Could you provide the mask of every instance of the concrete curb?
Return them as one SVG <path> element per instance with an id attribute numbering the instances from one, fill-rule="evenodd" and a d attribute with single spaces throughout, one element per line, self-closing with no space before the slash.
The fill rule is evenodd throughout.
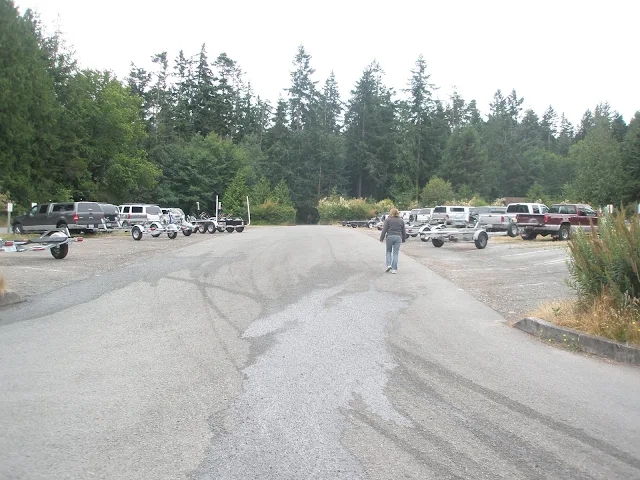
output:
<path id="1" fill-rule="evenodd" d="M 22 302 L 25 300 L 16 292 L 9 291 L 2 295 L 0 295 L 0 307 L 9 305 Z"/>
<path id="2" fill-rule="evenodd" d="M 513 326 L 525 332 L 539 337 L 546 340 L 551 340 L 562 345 L 566 345 L 570 347 L 574 347 L 582 351 L 603 356 L 619 362 L 623 362 L 636 365 L 640 365 L 640 348 L 616 342 L 599 337 L 589 335 L 579 331 L 558 326 L 540 319 L 531 317 L 527 317 L 520 320 Z"/>

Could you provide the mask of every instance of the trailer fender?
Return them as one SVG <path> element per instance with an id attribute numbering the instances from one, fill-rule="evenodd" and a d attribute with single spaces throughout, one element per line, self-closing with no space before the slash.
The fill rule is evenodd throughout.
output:
<path id="1" fill-rule="evenodd" d="M 475 231 L 473 237 L 473 241 L 476 241 L 481 233 L 486 233 L 486 231 L 482 229 Z"/>

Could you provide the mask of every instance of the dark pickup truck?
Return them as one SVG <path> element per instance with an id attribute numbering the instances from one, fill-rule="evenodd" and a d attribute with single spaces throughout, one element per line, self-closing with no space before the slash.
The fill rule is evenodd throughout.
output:
<path id="1" fill-rule="evenodd" d="M 102 226 L 104 217 L 104 212 L 98 203 L 92 202 L 64 202 L 62 203 L 51 203 L 39 204 L 33 207 L 28 214 L 15 217 L 13 221 L 13 230 L 15 234 L 21 234 L 27 232 L 41 232 L 50 230 L 54 228 L 60 228 L 65 227 L 72 231 L 78 231 L 93 232 L 98 230 Z"/>
<path id="2" fill-rule="evenodd" d="M 588 204 L 553 204 L 546 214 L 518 214 L 516 217 L 518 232 L 524 240 L 534 240 L 538 234 L 544 236 L 550 235 L 555 238 L 563 240 L 569 240 L 572 231 L 579 228 L 590 232 L 592 228 L 597 229 L 597 224 L 598 218 L 596 212 Z"/>

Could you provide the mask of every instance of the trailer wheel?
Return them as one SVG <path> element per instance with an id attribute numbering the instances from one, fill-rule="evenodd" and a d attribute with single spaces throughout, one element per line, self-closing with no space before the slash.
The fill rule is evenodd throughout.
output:
<path id="1" fill-rule="evenodd" d="M 134 226 L 131 230 L 131 234 L 133 239 L 137 241 L 141 240 L 143 235 L 142 230 L 139 226 Z"/>
<path id="2" fill-rule="evenodd" d="M 238 227 L 237 226 L 236 231 L 239 233 L 243 232 L 244 228 L 245 227 Z"/>
<path id="3" fill-rule="evenodd" d="M 200 223 L 198 226 L 198 230 L 199 232 L 204 234 L 206 231 L 206 227 L 204 223 Z"/>
<path id="4" fill-rule="evenodd" d="M 357 228 L 357 225 L 356 224 L 352 224 L 350 225 L 354 228 Z"/>
<path id="5" fill-rule="evenodd" d="M 161 234 L 161 232 L 157 232 L 155 233 L 151 233 L 151 236 L 155 238 L 158 238 Z"/>
<path id="6" fill-rule="evenodd" d="M 480 249 L 484 249 L 487 245 L 488 240 L 488 236 L 486 232 L 480 232 L 476 240 L 474 241 L 476 248 Z"/>
<path id="7" fill-rule="evenodd" d="M 212 234 L 216 233 L 216 228 L 214 224 L 212 223 L 208 223 L 207 225 L 207 229 L 208 233 Z"/>
<path id="8" fill-rule="evenodd" d="M 172 231 L 167 233 L 169 239 L 173 239 L 177 238 L 178 231 Z"/>
<path id="9" fill-rule="evenodd" d="M 54 247 L 50 249 L 52 256 L 56 259 L 63 259 L 67 256 L 69 248 L 69 244 L 61 244 L 60 246 Z"/>
<path id="10" fill-rule="evenodd" d="M 421 235 L 420 237 L 421 241 L 426 242 L 428 242 L 430 238 L 425 235 Z"/>
<path id="11" fill-rule="evenodd" d="M 234 227 L 230 226 L 225 228 L 228 233 L 232 233 L 234 231 Z"/>
<path id="12" fill-rule="evenodd" d="M 560 240 L 565 240 L 563 241 L 569 240 L 570 236 L 570 230 L 568 226 L 563 224 L 560 228 L 559 233 L 558 235 Z"/>
<path id="13" fill-rule="evenodd" d="M 431 241 L 434 247 L 442 247 L 444 244 L 444 240 L 443 240 L 439 238 L 432 238 Z"/>
<path id="14" fill-rule="evenodd" d="M 509 225 L 507 232 L 508 236 L 513 238 L 517 236 L 517 230 L 518 232 L 517 224 L 516 224 L 512 222 Z"/>
<path id="15" fill-rule="evenodd" d="M 182 231 L 183 235 L 188 236 L 189 236 L 194 232 L 190 229 L 185 229 L 183 230 Z"/>

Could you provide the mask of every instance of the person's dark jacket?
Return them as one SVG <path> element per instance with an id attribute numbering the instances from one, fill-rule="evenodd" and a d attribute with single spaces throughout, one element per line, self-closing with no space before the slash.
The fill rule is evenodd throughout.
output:
<path id="1" fill-rule="evenodd" d="M 392 236 L 400 236 L 404 243 L 406 238 L 405 224 L 403 219 L 399 217 L 393 217 L 389 216 L 385 221 L 383 228 L 381 232 L 380 241 L 382 241 L 385 237 L 385 235 Z"/>

